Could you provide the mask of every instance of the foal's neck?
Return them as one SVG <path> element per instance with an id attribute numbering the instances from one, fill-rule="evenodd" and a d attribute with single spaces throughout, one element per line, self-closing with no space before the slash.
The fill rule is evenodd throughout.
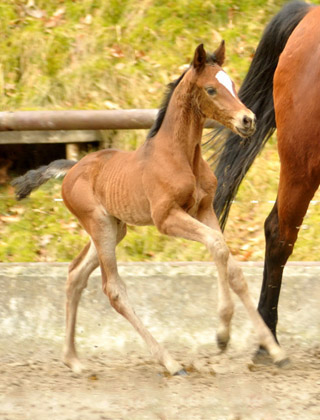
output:
<path id="1" fill-rule="evenodd" d="M 173 150 L 175 154 L 177 153 L 185 155 L 190 163 L 193 162 L 196 151 L 201 144 L 202 135 L 205 119 L 199 110 L 197 109 L 195 95 L 192 90 L 179 89 L 179 85 L 171 98 L 164 120 L 159 131 L 159 136 L 163 145 L 165 144 Z"/>

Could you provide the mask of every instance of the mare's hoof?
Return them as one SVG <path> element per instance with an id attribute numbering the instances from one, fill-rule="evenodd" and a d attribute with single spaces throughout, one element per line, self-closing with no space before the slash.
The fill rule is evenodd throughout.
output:
<path id="1" fill-rule="evenodd" d="M 172 376 L 188 376 L 188 374 L 186 370 L 185 369 L 181 369 Z"/>

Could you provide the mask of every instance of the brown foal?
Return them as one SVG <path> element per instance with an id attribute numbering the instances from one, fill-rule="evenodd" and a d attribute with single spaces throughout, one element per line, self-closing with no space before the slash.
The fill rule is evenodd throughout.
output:
<path id="1" fill-rule="evenodd" d="M 218 271 L 219 295 L 218 311 L 220 320 L 217 335 L 218 347 L 225 349 L 229 340 L 230 324 L 233 313 L 233 303 L 230 292 L 230 287 L 239 297 L 247 310 L 259 339 L 259 344 L 267 348 L 276 363 L 285 360 L 285 354 L 279 347 L 255 308 L 240 268 L 230 254 L 220 229 L 212 205 L 217 183 L 216 179 L 205 160 L 201 157 L 201 140 L 205 118 L 215 119 L 243 137 L 251 135 L 255 129 L 255 116 L 238 98 L 232 81 L 221 68 L 224 60 L 225 48 L 224 41 L 212 55 L 206 53 L 202 44 L 197 47 L 191 66 L 172 84 L 156 122 L 144 144 L 135 151 L 104 150 L 89 154 L 77 163 L 64 160 L 53 162 L 49 165 L 28 173 L 15 181 L 18 198 L 23 198 L 35 188 L 53 176 L 66 174 L 62 188 L 62 196 L 67 207 L 77 217 L 92 239 L 70 266 L 67 284 L 66 322 L 66 335 L 63 358 L 65 364 L 77 373 L 84 369 L 77 355 L 75 345 L 75 331 L 77 308 L 82 293 L 93 270 L 100 265 L 103 291 L 108 297 L 112 306 L 131 323 L 145 341 L 154 357 L 172 374 L 180 372 L 183 368 L 155 339 L 145 327 L 132 308 L 126 292 L 126 286 L 118 274 L 115 250 L 116 246 L 126 235 L 126 225 L 155 225 L 160 232 L 172 236 L 185 238 L 203 243 L 210 251 Z"/>

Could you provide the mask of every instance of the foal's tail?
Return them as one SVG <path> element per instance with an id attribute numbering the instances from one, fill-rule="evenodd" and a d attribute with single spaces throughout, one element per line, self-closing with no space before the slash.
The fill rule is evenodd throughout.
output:
<path id="1" fill-rule="evenodd" d="M 28 196 L 34 190 L 52 178 L 56 178 L 60 177 L 65 176 L 69 169 L 75 165 L 78 162 L 76 161 L 62 159 L 51 162 L 49 165 L 43 166 L 35 170 L 31 170 L 27 172 L 23 175 L 14 179 L 11 184 L 15 187 L 15 192 L 17 200 L 20 200 Z"/>
<path id="2" fill-rule="evenodd" d="M 279 13 L 275 15 L 265 29 L 245 79 L 239 91 L 239 96 L 242 102 L 257 115 L 257 129 L 254 135 L 245 140 L 223 127 L 219 127 L 212 132 L 212 137 L 208 140 L 207 145 L 215 150 L 211 157 L 218 181 L 218 186 L 214 203 L 215 210 L 222 228 L 224 229 L 232 202 L 244 177 L 254 160 L 276 128 L 273 98 L 273 78 L 280 54 L 283 50 L 290 35 L 309 10 L 311 6 L 303 2 L 297 1 L 285 5 Z"/>

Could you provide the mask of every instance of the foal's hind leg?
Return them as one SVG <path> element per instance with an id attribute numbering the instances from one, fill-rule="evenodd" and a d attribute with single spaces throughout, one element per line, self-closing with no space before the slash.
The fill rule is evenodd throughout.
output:
<path id="1" fill-rule="evenodd" d="M 152 354 L 171 374 L 175 374 L 182 370 L 182 366 L 172 358 L 170 354 L 158 343 L 146 328 L 134 311 L 129 301 L 125 284 L 120 277 L 118 273 L 116 260 L 115 249 L 117 243 L 115 239 L 117 235 L 125 228 L 124 224 L 113 217 L 104 217 L 103 223 L 97 223 L 97 229 L 93 228 L 91 231 L 95 242 L 99 258 L 102 276 L 103 288 L 104 293 L 109 297 L 110 302 L 114 309 L 127 319 L 142 337 L 148 346 Z"/>
<path id="2" fill-rule="evenodd" d="M 89 242 L 76 259 L 70 264 L 66 288 L 66 295 L 67 299 L 66 304 L 66 334 L 63 353 L 63 362 L 75 372 L 79 373 L 84 369 L 78 358 L 75 346 L 75 330 L 78 305 L 80 300 L 83 289 L 87 286 L 88 279 L 93 270 L 99 265 L 99 261 L 95 247 L 93 243 Z"/>

